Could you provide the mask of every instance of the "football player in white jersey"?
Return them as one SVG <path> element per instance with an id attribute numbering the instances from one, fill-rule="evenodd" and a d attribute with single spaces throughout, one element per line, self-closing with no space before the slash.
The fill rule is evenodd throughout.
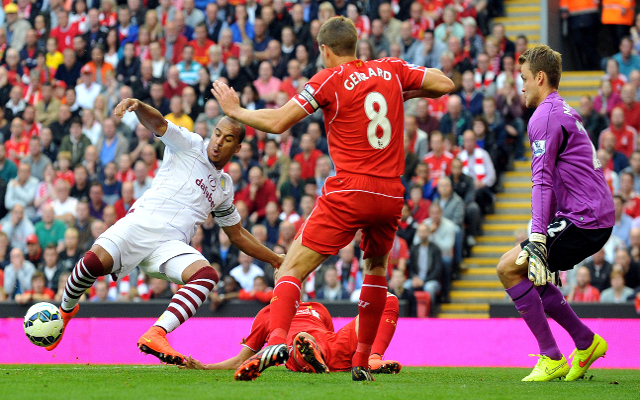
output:
<path id="1" fill-rule="evenodd" d="M 154 108 L 136 99 L 123 99 L 114 110 L 114 115 L 121 118 L 128 112 L 135 112 L 140 122 L 166 145 L 163 162 L 150 188 L 132 206 L 127 215 L 101 235 L 83 258 L 79 260 L 67 282 L 60 308 L 65 326 L 78 311 L 78 298 L 100 277 L 108 274 L 120 278 L 126 276 L 138 265 L 145 274 L 185 286 L 174 295 L 167 309 L 156 322 L 138 341 L 139 350 L 157 357 L 165 363 L 182 364 L 185 357 L 171 347 L 165 336 L 193 315 L 219 280 L 217 273 L 203 256 L 189 244 L 197 229 L 212 212 L 232 243 L 242 251 L 277 268 L 281 265 L 284 256 L 276 254 L 261 244 L 241 226 L 240 217 L 233 204 L 233 183 L 229 175 L 221 171 L 234 154 L 238 152 L 245 135 L 245 126 L 227 117 L 219 120 L 208 146 L 204 144 L 202 137 L 168 121 Z M 46 350 L 52 350 L 60 343 L 61 338 Z"/>

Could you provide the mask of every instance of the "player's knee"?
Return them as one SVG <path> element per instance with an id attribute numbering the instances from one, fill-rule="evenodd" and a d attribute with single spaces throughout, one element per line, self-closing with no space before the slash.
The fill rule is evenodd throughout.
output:
<path id="1" fill-rule="evenodd" d="M 189 282 L 194 281 L 200 279 L 209 280 L 214 282 L 214 286 L 219 280 L 218 274 L 214 268 L 210 266 L 204 266 L 192 275 L 188 280 Z"/>
<path id="2" fill-rule="evenodd" d="M 497 266 L 496 270 L 499 277 L 506 277 L 512 274 L 514 269 L 515 264 L 515 260 L 510 255 L 510 253 L 505 253 L 500 259 Z"/>

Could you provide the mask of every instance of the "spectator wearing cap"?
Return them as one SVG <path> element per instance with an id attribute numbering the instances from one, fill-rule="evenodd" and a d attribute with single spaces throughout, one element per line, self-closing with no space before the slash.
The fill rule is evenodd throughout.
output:
<path id="1" fill-rule="evenodd" d="M 94 81 L 93 75 L 94 73 L 92 69 L 89 65 L 84 65 L 81 70 L 81 83 L 75 87 L 75 92 L 77 96 L 76 102 L 82 109 L 93 109 L 96 97 L 101 93 L 102 86 Z"/>
<path id="2" fill-rule="evenodd" d="M 40 264 L 43 258 L 43 252 L 41 246 L 40 248 L 39 240 L 36 234 L 31 234 L 26 237 L 27 252 L 26 256 L 27 260 L 34 264 L 36 267 Z"/>
<path id="3" fill-rule="evenodd" d="M 11 247 L 21 249 L 23 252 L 26 251 L 26 237 L 30 234 L 35 233 L 34 226 L 28 218 L 25 218 L 24 211 L 24 207 L 19 203 L 14 205 L 10 213 L 3 218 L 0 222 L 1 229 L 7 236 Z"/>
<path id="4" fill-rule="evenodd" d="M 36 210 L 34 206 L 34 201 L 39 180 L 31 175 L 31 168 L 30 164 L 23 162 L 19 164 L 17 177 L 9 181 L 7 188 L 7 192 L 4 200 L 6 209 L 12 209 L 17 203 L 24 207 L 27 217 L 32 218 L 36 218 Z"/>
<path id="5" fill-rule="evenodd" d="M 6 23 L 6 39 L 12 49 L 22 49 L 25 44 L 26 36 L 27 32 L 31 27 L 30 23 L 18 15 L 18 5 L 13 3 L 8 3 L 4 8 Z"/>
<path id="6" fill-rule="evenodd" d="M 23 251 L 19 248 L 13 248 L 10 253 L 10 258 L 11 262 L 4 270 L 4 285 L 3 287 L 9 299 L 15 295 L 21 294 L 31 289 L 31 280 L 36 270 L 35 266 L 30 262 L 25 260 Z"/>

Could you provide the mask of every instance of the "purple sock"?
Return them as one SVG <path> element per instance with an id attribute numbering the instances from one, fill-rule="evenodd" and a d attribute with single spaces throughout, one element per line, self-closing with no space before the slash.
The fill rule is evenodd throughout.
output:
<path id="1" fill-rule="evenodd" d="M 567 331 L 573 339 L 578 349 L 583 350 L 587 349 L 593 342 L 594 334 L 579 318 L 564 298 L 561 292 L 555 285 L 548 283 L 547 285 L 535 287 L 541 298 L 544 310 L 547 314 Z"/>
<path id="2" fill-rule="evenodd" d="M 512 287 L 506 290 L 508 294 L 512 299 L 518 311 L 521 315 L 534 335 L 539 345 L 541 355 L 545 355 L 554 360 L 560 360 L 562 355 L 551 332 L 538 291 L 533 290 L 533 284 L 527 279 L 524 280 Z"/>

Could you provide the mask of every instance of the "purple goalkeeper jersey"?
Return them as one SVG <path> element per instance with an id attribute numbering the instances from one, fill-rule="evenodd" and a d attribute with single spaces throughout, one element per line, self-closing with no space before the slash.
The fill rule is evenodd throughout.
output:
<path id="1" fill-rule="evenodd" d="M 549 221 L 555 217 L 564 217 L 580 228 L 589 229 L 607 228 L 615 226 L 614 206 L 611 192 L 606 182 L 594 147 L 578 113 L 574 110 L 561 98 L 557 92 L 553 92 L 537 107 L 528 124 L 528 130 L 532 152 L 532 232 L 546 234 Z"/>

